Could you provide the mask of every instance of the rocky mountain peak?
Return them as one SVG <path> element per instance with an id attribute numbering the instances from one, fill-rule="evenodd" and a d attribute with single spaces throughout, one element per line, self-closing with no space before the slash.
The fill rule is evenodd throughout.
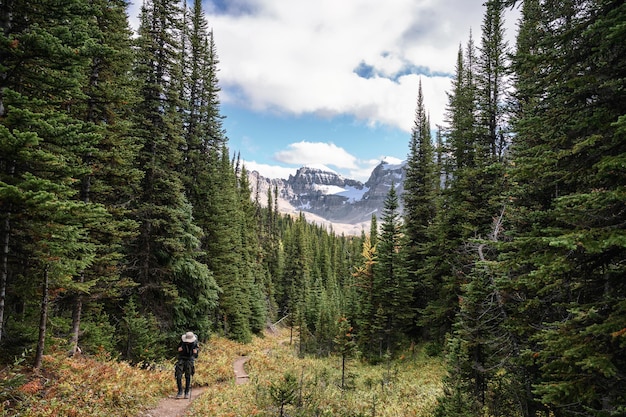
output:
<path id="1" fill-rule="evenodd" d="M 284 213 L 295 214 L 302 212 L 311 221 L 331 227 L 338 233 L 353 234 L 360 234 L 362 230 L 368 230 L 372 215 L 379 216 L 382 212 L 385 199 L 392 184 L 397 188 L 398 194 L 402 194 L 404 175 L 404 164 L 394 165 L 383 162 L 376 166 L 365 184 L 353 179 L 345 178 L 329 169 L 316 167 L 303 167 L 297 170 L 296 175 L 290 175 L 288 179 L 267 179 L 254 172 L 250 172 L 250 183 L 253 188 L 253 195 L 257 196 L 260 204 L 267 204 L 267 199 L 263 197 L 270 190 L 278 190 L 279 210 Z"/>

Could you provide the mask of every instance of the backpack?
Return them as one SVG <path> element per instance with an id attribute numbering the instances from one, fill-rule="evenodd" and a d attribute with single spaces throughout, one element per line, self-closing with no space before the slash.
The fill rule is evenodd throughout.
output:
<path id="1" fill-rule="evenodd" d="M 182 351 L 178 353 L 180 354 L 179 355 L 183 357 L 187 357 L 191 358 L 192 357 L 197 358 L 199 349 L 196 341 L 195 341 L 191 343 L 185 342 L 181 342 Z M 192 353 L 194 349 L 196 349 L 196 353 Z"/>

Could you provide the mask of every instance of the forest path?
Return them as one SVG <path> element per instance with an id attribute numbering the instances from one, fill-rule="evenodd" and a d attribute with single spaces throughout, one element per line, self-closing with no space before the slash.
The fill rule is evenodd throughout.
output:
<path id="1" fill-rule="evenodd" d="M 205 387 L 194 387 L 191 391 L 191 399 L 178 399 L 173 396 L 162 399 L 156 408 L 143 412 L 139 417 L 183 417 L 187 408 L 196 398 L 202 395 L 207 388 Z M 243 384 L 248 382 L 249 378 L 247 373 L 245 372 L 244 365 L 250 358 L 243 356 L 236 359 L 233 364 L 236 384 Z"/>
<path id="2" fill-rule="evenodd" d="M 249 381 L 249 377 L 244 368 L 244 364 L 250 359 L 246 356 L 240 356 L 234 363 L 234 370 L 236 381 L 235 381 L 237 385 L 246 383 Z"/>
<path id="3" fill-rule="evenodd" d="M 191 391 L 191 399 L 178 399 L 173 395 L 169 397 L 162 399 L 157 407 L 151 410 L 144 411 L 139 417 L 180 417 L 184 416 L 185 411 L 192 401 L 202 394 L 206 389 L 206 387 L 194 387 Z"/>

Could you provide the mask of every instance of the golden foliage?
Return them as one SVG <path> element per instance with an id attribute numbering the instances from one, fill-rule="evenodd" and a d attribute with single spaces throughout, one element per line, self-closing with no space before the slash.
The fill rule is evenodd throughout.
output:
<path id="1" fill-rule="evenodd" d="M 297 376 L 299 385 L 298 404 L 287 407 L 298 408 L 298 415 L 322 415 L 326 416 L 371 415 L 378 417 L 396 417 L 401 416 L 422 417 L 429 416 L 442 389 L 441 380 L 445 369 L 439 359 L 427 358 L 424 354 L 408 352 L 402 359 L 390 364 L 374 366 L 361 363 L 355 358 L 348 365 L 349 389 L 340 389 L 341 361 L 337 356 L 321 359 L 298 357 L 296 346 L 291 345 L 288 334 L 281 332 L 254 339 L 252 343 L 245 345 L 221 338 L 215 338 L 201 347 L 194 377 L 194 386 L 206 386 L 204 393 L 192 403 L 186 415 L 207 415 L 220 417 L 253 416 L 272 417 L 278 414 L 270 394 L 270 386 L 281 383 L 287 371 Z M 61 354 L 45 356 L 41 374 L 32 375 L 17 387 L 14 397 L 20 401 L 0 403 L 0 416 L 40 417 L 47 416 L 96 417 L 139 416 L 141 411 L 155 407 L 160 399 L 173 393 L 175 387 L 173 363 L 166 363 L 147 369 L 108 359 L 83 357 L 69 358 Z M 249 383 L 236 386 L 232 363 L 240 356 L 247 356 L 246 370 L 250 377 Z"/>
<path id="2" fill-rule="evenodd" d="M 299 377 L 299 404 L 290 407 L 298 407 L 298 415 L 322 415 L 326 416 L 371 415 L 374 408 L 376 417 L 395 417 L 402 416 L 423 417 L 430 416 L 442 389 L 441 381 L 445 371 L 441 360 L 427 357 L 421 353 L 407 353 L 404 358 L 392 364 L 374 366 L 361 363 L 353 359 L 348 368 L 351 378 L 351 388 L 340 389 L 341 371 L 341 359 L 337 357 L 320 359 L 298 357 L 296 347 L 290 344 L 287 335 L 279 333 L 256 339 L 249 345 L 242 346 L 234 343 L 217 340 L 212 344 L 219 363 L 224 354 L 231 367 L 236 356 L 245 355 L 250 358 L 246 365 L 246 370 L 250 377 L 250 383 L 236 386 L 232 373 L 228 383 L 210 385 L 201 397 L 192 404 L 189 415 L 233 416 L 278 416 L 277 406 L 273 404 L 269 393 L 271 385 L 280 383 L 287 371 Z"/>

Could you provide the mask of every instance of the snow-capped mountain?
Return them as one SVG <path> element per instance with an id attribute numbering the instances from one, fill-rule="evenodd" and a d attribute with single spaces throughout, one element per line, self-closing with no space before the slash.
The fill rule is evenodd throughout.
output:
<path id="1" fill-rule="evenodd" d="M 345 178 L 339 174 L 323 168 L 303 167 L 287 179 L 270 179 L 262 177 L 257 171 L 250 172 L 250 181 L 253 191 L 253 195 L 261 205 L 267 206 L 267 194 L 269 189 L 278 191 L 278 208 L 280 212 L 292 214 L 304 213 L 307 220 L 330 227 L 337 233 L 349 235 L 360 234 L 362 230 L 369 231 L 372 215 L 379 217 L 383 209 L 385 199 L 392 184 L 394 184 L 399 196 L 403 193 L 404 163 L 396 165 L 381 162 L 372 172 L 367 182 L 363 183 L 359 181 Z"/>

